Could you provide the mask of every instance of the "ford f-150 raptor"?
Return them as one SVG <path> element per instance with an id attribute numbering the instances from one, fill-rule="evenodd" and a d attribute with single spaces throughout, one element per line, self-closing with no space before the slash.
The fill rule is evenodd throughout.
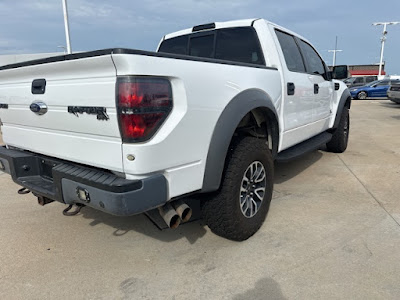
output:
<path id="1" fill-rule="evenodd" d="M 157 52 L 122 49 L 110 49 L 59 56 L 0 67 L 0 123 L 5 146 L 0 148 L 0 170 L 10 174 L 15 182 L 23 187 L 20 192 L 32 191 L 42 205 L 55 200 L 68 205 L 85 205 L 115 215 L 132 215 L 151 211 L 159 213 L 170 228 L 190 218 L 191 210 L 184 201 L 188 195 L 200 200 L 204 221 L 216 234 L 232 240 L 246 240 L 259 229 L 266 217 L 273 192 L 274 160 L 286 161 L 326 144 L 329 151 L 342 152 L 346 150 L 349 134 L 349 113 L 351 97 L 346 85 L 338 80 L 346 77 L 348 71 L 339 66 L 331 72 L 309 41 L 295 33 L 262 19 L 254 19 L 201 25 L 163 36 Z"/>

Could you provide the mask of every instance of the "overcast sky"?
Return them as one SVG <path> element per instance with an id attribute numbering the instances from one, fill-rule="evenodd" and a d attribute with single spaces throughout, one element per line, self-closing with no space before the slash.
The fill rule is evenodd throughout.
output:
<path id="1" fill-rule="evenodd" d="M 337 54 L 337 64 L 366 64 L 379 63 L 381 27 L 372 26 L 372 22 L 389 21 L 400 21 L 400 0 L 377 1 L 365 0 L 352 1 L 296 0 L 283 1 L 255 0 L 240 1 L 236 0 L 130 0 L 68 0 L 72 51 L 81 51 L 115 47 L 123 47 L 147 50 L 155 50 L 161 37 L 167 33 L 209 22 L 253 18 L 264 18 L 290 29 L 304 36 L 312 42 L 328 64 L 332 64 L 332 54 L 326 50 L 334 49 L 336 34 L 338 37 L 338 48 L 344 51 Z M 34 53 L 63 51 L 56 47 L 65 44 L 62 5 L 62 0 L 0 0 L 0 54 Z M 400 24 L 388 27 L 388 39 L 385 46 L 386 71 L 390 74 L 400 74 Z"/>

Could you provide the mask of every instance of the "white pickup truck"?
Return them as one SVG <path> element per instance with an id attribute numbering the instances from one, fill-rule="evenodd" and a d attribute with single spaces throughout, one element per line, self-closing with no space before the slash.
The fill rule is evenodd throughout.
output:
<path id="1" fill-rule="evenodd" d="M 216 234 L 232 240 L 246 240 L 259 229 L 266 217 L 273 192 L 274 160 L 286 161 L 326 144 L 329 151 L 342 152 L 346 150 L 349 133 L 349 113 L 351 98 L 345 84 L 337 80 L 347 76 L 347 68 L 340 66 L 330 72 L 319 55 L 306 39 L 282 27 L 262 19 L 254 19 L 201 25 L 163 36 L 157 52 L 122 49 L 110 49 L 59 56 L 0 67 L 0 123 L 5 147 L 0 147 L 0 170 L 10 174 L 15 182 L 23 187 L 19 193 L 31 191 L 43 205 L 55 200 L 68 205 L 88 206 L 111 214 L 124 216 L 156 211 L 170 228 L 190 218 L 191 211 L 184 201 L 189 196 L 200 201 L 205 222 Z"/>

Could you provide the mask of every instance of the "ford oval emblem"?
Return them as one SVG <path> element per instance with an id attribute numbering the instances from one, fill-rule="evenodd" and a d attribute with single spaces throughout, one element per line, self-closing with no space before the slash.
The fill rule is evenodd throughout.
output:
<path id="1" fill-rule="evenodd" d="M 42 115 L 46 113 L 48 109 L 46 104 L 43 102 L 33 102 L 30 106 L 30 110 L 35 113 L 39 115 Z"/>

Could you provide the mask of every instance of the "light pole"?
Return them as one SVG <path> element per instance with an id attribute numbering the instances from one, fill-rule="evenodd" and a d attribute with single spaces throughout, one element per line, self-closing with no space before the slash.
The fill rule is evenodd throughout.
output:
<path id="1" fill-rule="evenodd" d="M 328 52 L 333 52 L 333 62 L 332 67 L 334 67 L 336 62 L 336 54 L 337 52 L 341 52 L 344 50 L 337 50 L 337 41 L 338 39 L 336 35 L 335 45 L 335 49 L 331 50 L 328 50 Z"/>
<path id="2" fill-rule="evenodd" d="M 379 76 L 383 75 L 382 74 L 383 55 L 384 53 L 384 44 L 386 40 L 387 30 L 386 31 L 387 25 L 396 25 L 400 23 L 400 22 L 376 22 L 371 25 L 377 26 L 382 25 L 383 25 L 383 29 L 381 41 L 381 51 L 380 55 L 379 72 Z"/>
<path id="3" fill-rule="evenodd" d="M 69 30 L 68 15 L 67 4 L 67 0 L 62 0 L 64 17 L 65 32 L 66 36 L 67 54 L 71 54 L 72 53 L 70 39 Z"/>

